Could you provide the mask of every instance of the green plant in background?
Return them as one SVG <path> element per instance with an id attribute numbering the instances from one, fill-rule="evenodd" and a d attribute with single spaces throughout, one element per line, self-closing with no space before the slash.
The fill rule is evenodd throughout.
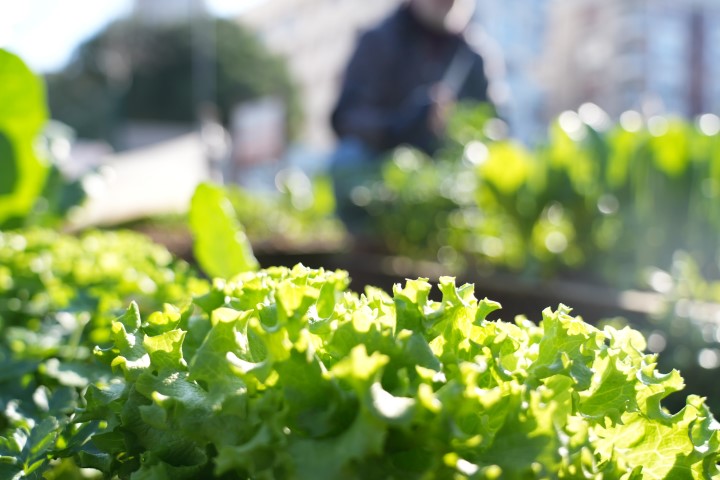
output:
<path id="1" fill-rule="evenodd" d="M 550 127 L 547 142 L 532 151 L 510 140 L 488 136 L 487 116 L 462 110 L 458 119 L 451 123 L 451 143 L 432 161 L 401 148 L 386 165 L 381 182 L 368 185 L 367 210 L 390 213 L 376 216 L 379 234 L 394 251 L 461 265 L 463 260 L 483 269 L 504 268 L 536 276 L 566 274 L 626 287 L 642 286 L 644 270 L 651 267 L 669 269 L 673 251 L 687 250 L 709 278 L 720 278 L 717 262 L 720 227 L 717 197 L 720 193 L 720 137 L 717 132 L 676 119 L 656 117 L 632 126 L 612 125 L 595 106 L 584 106 L 579 113 L 566 112 Z"/>
<path id="2" fill-rule="evenodd" d="M 75 137 L 74 131 L 68 126 L 56 121 L 51 120 L 46 125 L 38 141 L 38 147 L 42 156 L 48 160 L 48 167 L 45 182 L 40 196 L 36 201 L 31 215 L 27 216 L 23 225 L 31 225 L 62 228 L 72 211 L 86 200 L 88 195 L 86 190 L 84 177 L 70 178 L 63 171 L 63 164 L 71 161 L 70 154 Z"/>
<path id="3" fill-rule="evenodd" d="M 452 278 L 440 279 L 441 301 L 429 301 L 431 285 L 423 279 L 396 286 L 392 296 L 370 287 L 363 296 L 347 292 L 348 274 L 296 267 L 241 274 L 230 281 L 216 281 L 210 294 L 196 299 L 195 306 L 178 316 L 158 314 L 143 319 L 134 305 L 113 324 L 114 346 L 96 353 L 125 378 L 122 382 L 90 388 L 79 421 L 99 421 L 106 426 L 79 450 L 79 462 L 120 478 L 502 478 L 718 478 L 717 458 L 720 439 L 715 421 L 701 399 L 691 395 L 682 411 L 671 414 L 660 407 L 664 397 L 683 388 L 678 372 L 661 375 L 655 370 L 656 357 L 644 354 L 645 339 L 635 330 L 598 329 L 569 314 L 567 307 L 544 311 L 539 326 L 521 317 L 515 323 L 489 322 L 484 317 L 500 305 L 474 297 L 472 285 L 456 286 Z"/>
<path id="4" fill-rule="evenodd" d="M 340 244 L 345 236 L 345 232 L 341 224 L 334 216 L 335 203 L 329 177 L 321 175 L 310 178 L 303 172 L 294 168 L 286 168 L 277 173 L 275 182 L 276 191 L 255 191 L 237 186 L 229 185 L 225 188 L 239 221 L 243 226 L 251 242 L 259 249 L 266 248 L 289 251 L 306 249 L 331 248 Z"/>
<path id="5" fill-rule="evenodd" d="M 214 186 L 230 204 L 223 207 L 223 211 L 231 212 L 232 222 L 242 226 L 243 234 L 252 245 L 254 250 L 262 253 L 275 252 L 297 253 L 302 252 L 334 251 L 342 248 L 347 235 L 341 223 L 334 215 L 334 198 L 329 177 L 321 175 L 310 178 L 298 169 L 282 169 L 277 175 L 276 190 L 253 190 L 236 185 Z M 116 226 L 142 232 L 164 244 L 181 256 L 189 254 L 190 237 L 198 234 L 213 240 L 208 228 L 199 225 L 195 233 L 188 231 L 190 211 L 189 215 L 182 214 L 169 216 L 147 218 Z M 198 218 L 201 223 L 214 221 L 215 215 L 222 219 L 226 213 L 210 215 L 200 214 Z M 203 266 L 207 274 L 211 273 Z"/>
<path id="6" fill-rule="evenodd" d="M 383 167 L 380 174 L 380 180 L 353 189 L 354 201 L 360 206 L 365 207 L 372 219 L 372 224 L 380 240 L 384 241 L 388 250 L 400 254 L 421 257 L 432 251 L 437 252 L 444 243 L 441 229 L 447 222 L 447 215 L 457 207 L 464 183 L 452 166 L 445 163 L 433 163 L 423 152 L 407 149 L 398 149 Z"/>
<path id="7" fill-rule="evenodd" d="M 590 268 L 600 272 L 607 278 L 630 279 L 630 285 L 638 283 L 644 269 L 654 266 L 668 270 L 674 250 L 687 250 L 700 263 L 709 267 L 714 261 L 718 247 L 716 239 L 717 221 L 709 212 L 715 209 L 706 184 L 712 181 L 718 150 L 717 135 L 711 135 L 678 119 L 655 117 L 649 120 L 647 125 L 629 130 L 620 125 L 596 130 L 579 116 L 569 113 L 563 128 L 557 128 L 557 144 L 561 141 L 569 146 L 564 154 L 554 153 L 554 158 L 563 158 L 565 163 L 583 161 L 589 174 L 586 181 L 575 179 L 572 183 L 585 202 L 584 207 L 578 200 L 566 207 L 577 232 L 583 235 L 579 240 L 580 248 L 594 255 L 585 254 Z M 706 273 L 717 277 L 717 268 L 709 268 Z"/>

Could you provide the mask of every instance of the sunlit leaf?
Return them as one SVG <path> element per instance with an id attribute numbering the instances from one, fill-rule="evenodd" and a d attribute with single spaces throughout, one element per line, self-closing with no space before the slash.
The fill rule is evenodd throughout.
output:
<path id="1" fill-rule="evenodd" d="M 229 278 L 242 272 L 256 270 L 258 264 L 248 240 L 241 226 L 234 215 L 231 204 L 221 188 L 207 184 L 202 184 L 197 187 L 191 203 L 190 216 L 190 223 L 195 243 L 193 249 L 196 258 L 202 269 L 211 277 Z"/>

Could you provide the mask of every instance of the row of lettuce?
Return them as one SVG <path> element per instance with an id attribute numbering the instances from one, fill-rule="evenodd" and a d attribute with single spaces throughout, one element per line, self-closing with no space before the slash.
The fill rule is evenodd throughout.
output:
<path id="1" fill-rule="evenodd" d="M 258 270 L 239 243 L 233 250 L 212 250 L 200 255 L 209 270 L 226 268 L 220 259 L 245 264 L 245 271 L 227 280 L 206 281 L 155 243 L 130 232 L 89 232 L 77 238 L 48 230 L 33 229 L 0 234 L 0 464 L 0 478 L 76 479 L 92 477 L 144 479 L 243 478 L 607 478 L 719 478 L 720 428 L 702 399 L 692 394 L 672 413 L 663 408 L 664 399 L 684 388 L 679 372 L 658 373 L 656 356 L 647 354 L 645 337 L 634 329 L 593 328 L 563 306 L 511 322 L 486 319 L 501 306 L 487 299 L 477 300 L 472 285 L 456 285 L 451 277 L 440 278 L 437 293 L 426 279 L 411 280 L 387 293 L 369 286 L 362 295 L 349 291 L 347 272 L 279 267 Z M 219 203 L 205 204 L 216 214 Z"/>

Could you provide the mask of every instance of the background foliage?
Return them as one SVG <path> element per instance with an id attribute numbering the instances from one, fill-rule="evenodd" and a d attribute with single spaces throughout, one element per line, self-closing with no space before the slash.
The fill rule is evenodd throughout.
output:
<path id="1" fill-rule="evenodd" d="M 49 103 L 53 117 L 73 127 L 81 137 L 104 139 L 113 143 L 116 139 L 117 129 L 130 120 L 148 120 L 193 123 L 197 121 L 199 101 L 212 101 L 219 108 L 221 119 L 227 123 L 232 108 L 239 103 L 268 95 L 281 97 L 288 111 L 288 127 L 291 134 L 299 120 L 299 105 L 295 90 L 283 61 L 266 50 L 254 35 L 235 22 L 219 19 L 208 19 L 208 35 L 214 35 L 214 49 L 201 50 L 192 43 L 197 42 L 190 24 L 163 26 L 128 20 L 115 22 L 79 47 L 72 61 L 63 71 L 48 76 Z M 211 71 L 208 77 L 210 91 L 202 95 L 214 94 L 214 98 L 198 98 L 193 71 L 198 65 Z"/>

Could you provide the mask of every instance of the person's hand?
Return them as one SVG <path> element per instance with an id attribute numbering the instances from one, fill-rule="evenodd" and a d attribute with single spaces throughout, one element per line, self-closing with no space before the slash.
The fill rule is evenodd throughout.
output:
<path id="1" fill-rule="evenodd" d="M 428 125 L 430 129 L 435 135 L 440 136 L 444 135 L 451 111 L 456 102 L 456 98 L 452 91 L 448 87 L 441 83 L 437 83 L 431 88 L 430 93 L 431 106 L 428 116 Z"/>

